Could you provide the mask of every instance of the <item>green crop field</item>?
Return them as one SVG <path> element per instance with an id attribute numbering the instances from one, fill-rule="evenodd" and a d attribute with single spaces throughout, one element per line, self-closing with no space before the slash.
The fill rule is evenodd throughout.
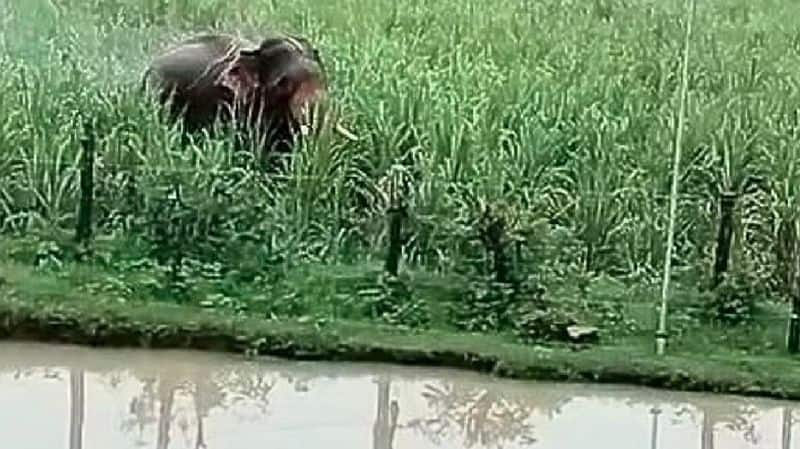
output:
<path id="1" fill-rule="evenodd" d="M 0 245 L 4 255 L 1 287 L 43 298 L 78 298 L 89 294 L 124 303 L 170 302 L 268 318 L 305 317 L 315 320 L 355 320 L 547 338 L 540 329 L 573 319 L 602 327 L 603 336 L 652 341 L 664 263 L 687 6 L 679 0 L 396 0 L 226 0 L 6 0 L 0 3 Z M 698 3 L 690 43 L 686 113 L 677 207 L 669 324 L 679 346 L 702 349 L 709 340 L 751 351 L 782 350 L 789 298 L 799 296 L 800 222 L 800 32 L 795 24 L 800 6 L 788 1 L 705 0 Z M 357 142 L 328 133 L 299 145 L 284 171 L 268 176 L 253 170 L 225 137 L 196 138 L 187 143 L 138 89 L 149 57 L 187 35 L 214 30 L 257 38 L 270 29 L 306 35 L 318 48 L 329 72 L 334 103 Z M 94 142 L 91 251 L 74 243 L 81 193 L 82 142 Z M 400 278 L 381 278 L 385 258 L 390 257 L 389 210 L 404 205 Z M 732 233 L 726 282 L 711 290 L 721 226 Z M 734 200 L 730 222 L 721 221 L 720 203 L 726 194 Z"/>

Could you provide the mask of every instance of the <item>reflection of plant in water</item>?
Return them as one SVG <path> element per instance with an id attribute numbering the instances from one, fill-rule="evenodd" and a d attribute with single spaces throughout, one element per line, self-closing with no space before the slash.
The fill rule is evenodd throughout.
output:
<path id="1" fill-rule="evenodd" d="M 436 444 L 440 444 L 449 432 L 457 431 L 464 437 L 464 447 L 472 447 L 476 445 L 501 447 L 505 444 L 518 441 L 529 444 L 535 441 L 532 435 L 532 426 L 526 422 L 536 407 L 523 405 L 516 401 L 481 388 L 460 388 L 451 384 L 441 388 L 428 384 L 423 396 L 434 413 L 434 418 L 415 419 L 402 426 L 416 429 Z"/>
<path id="2" fill-rule="evenodd" d="M 138 430 L 138 437 L 137 444 L 142 445 L 146 443 L 141 438 L 145 428 L 155 423 L 157 427 L 157 436 L 156 449 L 166 449 L 169 444 L 170 427 L 173 420 L 173 406 L 176 394 L 185 388 L 184 384 L 179 383 L 172 378 L 161 379 L 155 378 L 147 378 L 142 380 L 143 384 L 141 394 L 132 398 L 129 405 L 129 411 L 132 417 L 123 420 L 121 427 L 122 432 L 129 432 L 135 428 Z M 158 403 L 158 411 L 156 411 L 156 403 Z"/>
<path id="3" fill-rule="evenodd" d="M 299 376 L 288 373 L 283 376 L 288 383 L 294 385 L 294 390 L 297 392 L 308 392 L 312 381 L 314 376 L 307 374 L 302 374 Z"/>
<path id="4" fill-rule="evenodd" d="M 229 371 L 225 370 L 212 373 L 191 370 L 172 372 L 167 376 L 143 376 L 127 370 L 116 370 L 97 374 L 113 388 L 119 386 L 124 378 L 130 375 L 142 384 L 140 392 L 129 400 L 126 416 L 122 420 L 120 428 L 124 433 L 136 433 L 136 445 L 148 444 L 143 438 L 146 428 L 156 425 L 157 438 L 156 449 L 169 447 L 169 436 L 172 423 L 176 423 L 186 438 L 191 424 L 195 426 L 195 449 L 205 449 L 204 420 L 212 409 L 219 407 L 226 408 L 248 401 L 264 414 L 269 404 L 268 397 L 277 382 L 278 375 L 270 373 L 248 372 L 236 367 Z M 15 380 L 32 377 L 40 377 L 66 382 L 66 373 L 62 368 L 37 367 L 8 370 Z M 185 410 L 181 410 L 176 400 L 185 397 L 191 400 L 192 406 Z M 71 415 L 76 429 L 82 426 L 82 419 L 73 410 Z M 73 374 L 70 378 L 71 389 L 77 392 L 75 385 L 78 378 Z M 79 409 L 83 409 L 82 389 L 74 396 L 81 404 Z M 298 378 L 299 389 L 308 389 L 307 383 Z M 186 418 L 186 414 L 194 414 L 193 419 Z M 288 383 L 295 383 L 288 377 Z M 73 432 L 77 439 L 79 432 Z"/>
<path id="5" fill-rule="evenodd" d="M 162 379 L 158 384 L 157 388 L 160 405 L 158 419 L 158 424 L 156 449 L 167 449 L 169 442 L 170 428 L 172 421 L 172 409 L 177 386 L 174 381 L 166 382 Z"/>
<path id="6" fill-rule="evenodd" d="M 83 430 L 85 415 L 85 369 L 70 366 L 66 371 L 59 367 L 28 367 L 26 368 L 15 368 L 11 370 L 13 380 L 19 380 L 24 378 L 39 377 L 51 380 L 64 381 L 68 382 L 70 408 L 68 417 L 69 423 L 69 448 L 74 449 L 82 448 L 83 438 Z M 134 397 L 129 406 L 129 412 L 135 416 L 132 420 L 123 420 L 122 427 L 124 431 L 129 432 L 139 422 L 139 437 L 141 437 L 144 425 L 155 422 L 152 388 L 148 388 L 148 381 L 145 381 L 144 394 L 140 397 Z M 111 388 L 116 388 L 121 382 L 121 372 L 113 372 L 109 373 L 99 373 L 98 379 L 106 379 Z M 142 443 L 141 439 L 137 442 Z"/>
<path id="7" fill-rule="evenodd" d="M 26 378 L 31 377 L 37 374 L 41 373 L 43 377 L 48 379 L 63 380 L 62 373 L 60 369 L 49 367 L 42 368 L 27 368 L 21 369 L 19 368 L 14 370 L 13 379 L 18 380 L 22 378 Z"/>
<path id="8" fill-rule="evenodd" d="M 175 422 L 185 438 L 189 439 L 188 433 L 192 423 L 195 427 L 195 449 L 205 448 L 204 422 L 211 410 L 217 407 L 226 408 L 248 400 L 262 412 L 266 412 L 268 397 L 276 383 L 273 375 L 260 373 L 247 374 L 234 371 L 232 372 L 219 372 L 212 375 L 203 372 L 193 373 L 174 373 L 170 376 L 144 379 L 141 393 L 131 399 L 129 410 L 131 416 L 123 421 L 122 430 L 127 433 L 137 427 L 140 439 L 146 427 L 157 424 L 157 448 L 164 448 L 168 446 L 171 423 Z M 186 409 L 176 409 L 176 398 L 190 398 L 192 406 Z M 189 420 L 188 413 L 194 414 L 193 419 Z"/>
<path id="9" fill-rule="evenodd" d="M 717 422 L 723 422 L 726 427 L 735 432 L 742 432 L 745 441 L 757 444 L 760 438 L 755 428 L 754 418 L 758 413 L 755 407 L 751 406 L 739 407 L 740 414 L 734 416 L 728 409 L 718 410 L 711 409 L 711 414 L 707 408 L 705 413 L 709 413 L 709 418 L 712 423 Z"/>
<path id="10" fill-rule="evenodd" d="M 108 383 L 111 388 L 115 388 L 122 383 L 122 376 L 120 372 L 112 372 L 107 375 L 107 377 Z"/>
<path id="11" fill-rule="evenodd" d="M 156 379 L 152 378 L 143 379 L 142 393 L 138 396 L 134 396 L 129 403 L 129 412 L 132 417 L 127 419 L 123 419 L 121 426 L 122 431 L 126 433 L 132 431 L 135 427 L 138 431 L 138 438 L 137 443 L 144 444 L 141 438 L 144 432 L 144 428 L 156 422 L 157 419 L 155 410 L 156 396 L 155 389 Z"/>
<path id="12" fill-rule="evenodd" d="M 174 389 L 175 398 L 191 398 L 190 404 L 183 402 L 183 407 L 179 406 L 174 408 L 175 415 L 174 419 L 187 447 L 189 447 L 193 439 L 195 449 L 201 449 L 206 448 L 204 419 L 208 417 L 210 410 L 223 402 L 223 394 L 210 378 L 198 378 L 188 382 L 183 382 Z M 189 432 L 193 425 L 194 435 Z"/>
<path id="13" fill-rule="evenodd" d="M 263 412 L 265 412 L 269 403 L 268 397 L 277 382 L 273 374 L 256 373 L 250 376 L 238 375 L 229 376 L 223 380 L 219 380 L 214 383 L 217 385 L 216 392 L 220 394 L 219 403 L 223 404 L 226 393 L 231 399 L 232 403 L 240 403 L 243 401 L 250 401 Z"/>
<path id="14" fill-rule="evenodd" d="M 224 402 L 224 394 L 222 389 L 217 387 L 214 381 L 208 377 L 204 377 L 197 380 L 194 385 L 194 408 L 196 424 L 196 428 L 195 449 L 206 448 L 203 420 L 208 417 L 209 413 L 216 405 Z"/>
<path id="15" fill-rule="evenodd" d="M 717 424 L 722 424 L 730 430 L 742 434 L 743 440 L 752 444 L 757 444 L 760 438 L 756 430 L 755 420 L 759 412 L 754 406 L 747 404 L 742 404 L 735 406 L 727 402 L 716 402 L 696 407 L 684 406 L 676 411 L 676 417 L 688 415 L 693 422 L 697 422 L 699 413 L 701 422 L 701 440 L 703 449 L 709 449 L 713 447 L 713 433 Z"/>

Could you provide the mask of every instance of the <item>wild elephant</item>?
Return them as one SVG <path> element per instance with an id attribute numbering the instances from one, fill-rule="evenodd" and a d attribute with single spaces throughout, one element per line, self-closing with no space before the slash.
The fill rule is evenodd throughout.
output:
<path id="1" fill-rule="evenodd" d="M 327 77 L 323 63 L 317 51 L 306 38 L 288 35 L 277 35 L 266 38 L 258 45 L 241 38 L 223 34 L 204 34 L 187 39 L 153 59 L 146 71 L 143 83 L 155 88 L 162 105 L 167 105 L 173 119 L 182 118 L 186 130 L 190 132 L 209 127 L 217 120 L 236 122 L 240 130 L 256 131 L 263 157 L 271 150 L 287 152 L 299 137 L 313 131 L 314 111 L 326 98 L 328 90 Z M 336 128 L 351 138 L 355 138 L 340 126 Z"/>

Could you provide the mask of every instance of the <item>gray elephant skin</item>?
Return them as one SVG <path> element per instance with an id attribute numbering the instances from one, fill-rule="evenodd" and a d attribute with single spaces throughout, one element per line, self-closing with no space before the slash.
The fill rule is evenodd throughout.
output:
<path id="1" fill-rule="evenodd" d="M 217 120 L 236 123 L 236 129 L 257 137 L 262 158 L 272 151 L 289 152 L 300 136 L 311 131 L 316 108 L 327 96 L 327 81 L 324 66 L 316 49 L 304 38 L 287 35 L 277 35 L 266 38 L 258 45 L 244 39 L 224 34 L 203 34 L 185 40 L 153 59 L 145 72 L 143 86 L 155 91 L 161 104 L 166 107 L 172 119 L 182 119 L 185 131 L 192 132 L 208 128 Z"/>

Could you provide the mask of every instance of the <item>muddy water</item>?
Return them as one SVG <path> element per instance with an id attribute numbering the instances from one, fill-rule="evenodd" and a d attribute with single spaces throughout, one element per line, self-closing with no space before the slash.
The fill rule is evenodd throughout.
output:
<path id="1" fill-rule="evenodd" d="M 800 430 L 795 424 L 797 403 L 681 393 L 627 387 L 506 381 L 466 372 L 377 365 L 292 362 L 269 360 L 247 361 L 237 356 L 196 352 L 105 349 L 23 343 L 0 343 L 0 447 L 13 449 L 121 449 L 125 448 L 184 449 L 294 448 L 309 449 L 539 448 L 562 449 L 673 449 L 800 448 Z"/>

